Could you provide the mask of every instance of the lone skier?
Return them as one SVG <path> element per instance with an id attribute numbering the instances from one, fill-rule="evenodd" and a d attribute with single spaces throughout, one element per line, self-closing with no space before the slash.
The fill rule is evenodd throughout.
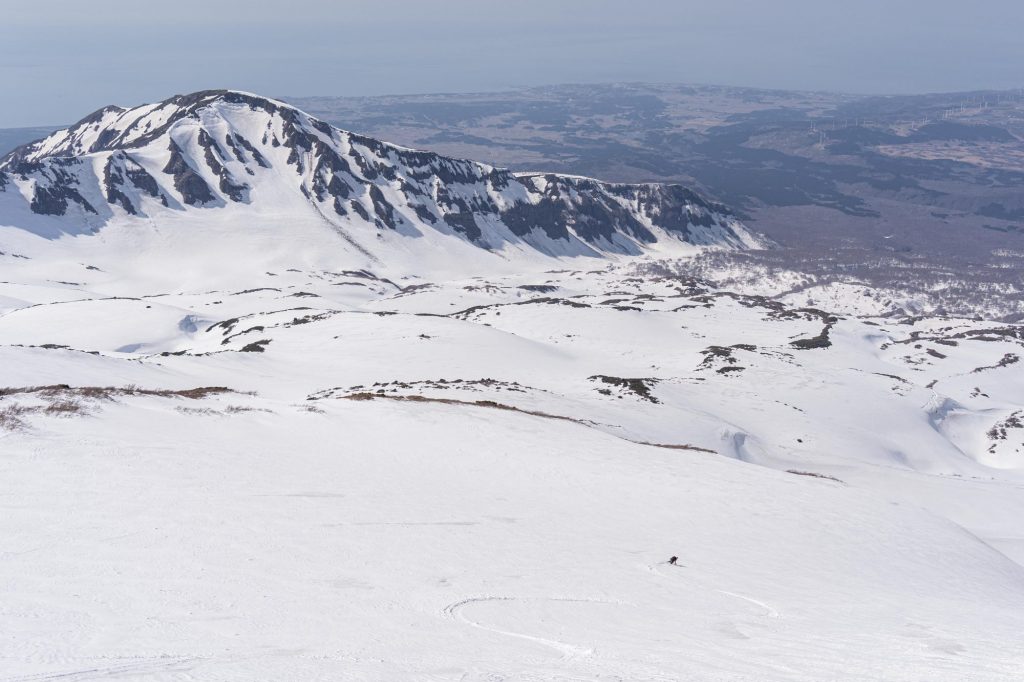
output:
<path id="1" fill-rule="evenodd" d="M 677 565 L 678 557 L 676 556 L 672 556 L 667 562 L 671 565 Z"/>

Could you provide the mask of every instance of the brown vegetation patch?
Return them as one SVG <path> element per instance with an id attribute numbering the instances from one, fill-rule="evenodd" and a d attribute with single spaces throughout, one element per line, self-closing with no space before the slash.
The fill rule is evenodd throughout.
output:
<path id="1" fill-rule="evenodd" d="M 341 399 L 357 401 L 369 401 L 377 399 L 406 402 L 435 403 L 450 405 L 459 405 L 503 410 L 543 418 L 569 422 L 582 425 L 591 428 L 595 428 L 593 423 L 583 419 L 548 413 L 541 411 L 524 409 L 490 400 L 467 401 L 447 398 L 433 398 L 420 395 L 391 395 L 380 393 L 359 392 L 337 397 Z M 685 444 L 664 444 L 636 441 L 626 438 L 621 439 L 636 444 L 667 449 L 684 450 L 717 454 L 712 450 Z"/>
<path id="2" fill-rule="evenodd" d="M 829 480 L 840 483 L 845 483 L 840 479 L 829 475 L 811 472 L 796 470 L 787 470 L 786 473 L 794 474 L 795 475 L 811 477 Z"/>
<path id="3" fill-rule="evenodd" d="M 132 385 L 121 387 L 99 387 L 95 386 L 75 387 L 65 384 L 37 386 L 0 388 L 0 398 L 15 395 L 28 395 L 33 394 L 48 398 L 67 396 L 75 396 L 88 399 L 103 399 L 110 400 L 122 396 L 140 396 L 177 397 L 192 399 L 201 399 L 214 395 L 237 392 L 225 387 L 200 387 L 189 389 L 176 390 L 166 389 L 145 389 Z"/>

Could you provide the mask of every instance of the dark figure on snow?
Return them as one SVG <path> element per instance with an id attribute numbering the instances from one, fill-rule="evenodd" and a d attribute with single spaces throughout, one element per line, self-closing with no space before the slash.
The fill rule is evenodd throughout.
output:
<path id="1" fill-rule="evenodd" d="M 667 562 L 671 565 L 676 565 L 678 560 L 678 556 L 672 556 Z"/>

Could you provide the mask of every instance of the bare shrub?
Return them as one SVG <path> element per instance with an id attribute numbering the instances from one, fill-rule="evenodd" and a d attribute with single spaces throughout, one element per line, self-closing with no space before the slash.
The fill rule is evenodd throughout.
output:
<path id="1" fill-rule="evenodd" d="M 75 389 L 66 389 L 62 392 L 80 396 L 83 398 L 97 400 L 113 400 L 115 395 L 119 392 L 119 389 L 115 389 L 111 387 L 83 387 Z"/>
<path id="2" fill-rule="evenodd" d="M 22 418 L 25 414 L 36 410 L 32 408 L 28 408 L 17 404 L 12 404 L 0 409 L 0 429 L 4 429 L 10 431 L 16 431 L 24 428 L 28 425 Z"/>
<path id="3" fill-rule="evenodd" d="M 50 416 L 71 416 L 88 414 L 91 401 L 113 401 L 119 397 L 132 396 L 152 396 L 166 398 L 183 398 L 189 400 L 198 400 L 216 395 L 238 393 L 226 387 L 201 387 L 180 390 L 160 389 L 144 389 L 134 385 L 119 387 L 107 387 L 95 386 L 73 387 L 67 384 L 0 388 L 0 399 L 11 396 L 34 396 L 48 403 L 44 406 L 25 406 L 17 404 L 9 405 L 0 410 L 0 429 L 15 430 L 28 426 L 22 416 L 28 413 L 41 412 Z M 257 408 L 234 406 L 228 412 L 256 411 Z M 204 414 L 221 414 L 209 409 L 199 409 L 192 412 Z"/>
<path id="4" fill-rule="evenodd" d="M 257 408 L 248 406 L 234 405 L 230 405 L 225 408 L 224 412 L 228 414 L 235 414 L 251 412 L 273 413 L 273 411 L 265 408 Z"/>
<path id="5" fill-rule="evenodd" d="M 179 406 L 174 409 L 183 414 L 191 415 L 214 416 L 219 416 L 223 414 L 210 408 L 196 408 Z"/>
<path id="6" fill-rule="evenodd" d="M 191 389 L 175 391 L 138 391 L 142 394 L 163 396 L 164 397 L 181 397 L 194 400 L 201 399 L 214 395 L 230 393 L 235 393 L 231 389 L 224 387 L 201 387 Z"/>
<path id="7" fill-rule="evenodd" d="M 59 416 L 70 416 L 82 414 L 86 411 L 80 401 L 73 398 L 67 398 L 65 399 L 56 399 L 43 409 L 44 413 L 48 415 Z"/>

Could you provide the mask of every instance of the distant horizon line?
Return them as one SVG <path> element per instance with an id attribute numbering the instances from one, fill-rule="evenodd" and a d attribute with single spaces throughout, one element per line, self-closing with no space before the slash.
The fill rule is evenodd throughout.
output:
<path id="1" fill-rule="evenodd" d="M 944 90 L 882 93 L 858 92 L 840 90 L 767 87 L 691 81 L 568 81 L 554 84 L 518 85 L 490 90 L 465 90 L 410 92 L 370 95 L 315 94 L 273 95 L 263 95 L 247 88 L 199 88 L 185 92 L 173 93 L 159 100 L 149 100 L 127 105 L 111 102 L 95 108 L 86 115 L 110 106 L 134 107 L 192 93 L 213 90 L 243 91 L 281 101 L 317 99 L 374 100 L 419 97 L 442 97 L 488 95 L 536 90 L 576 87 L 607 87 L 620 86 L 681 87 L 763 92 L 828 95 L 864 98 L 928 97 L 933 96 L 974 96 L 988 94 L 1024 93 L 1024 86 L 1009 88 L 988 88 L 972 90 Z M 56 124 L 41 124 L 0 127 L 0 130 L 55 130 L 72 125 L 77 121 Z"/>

